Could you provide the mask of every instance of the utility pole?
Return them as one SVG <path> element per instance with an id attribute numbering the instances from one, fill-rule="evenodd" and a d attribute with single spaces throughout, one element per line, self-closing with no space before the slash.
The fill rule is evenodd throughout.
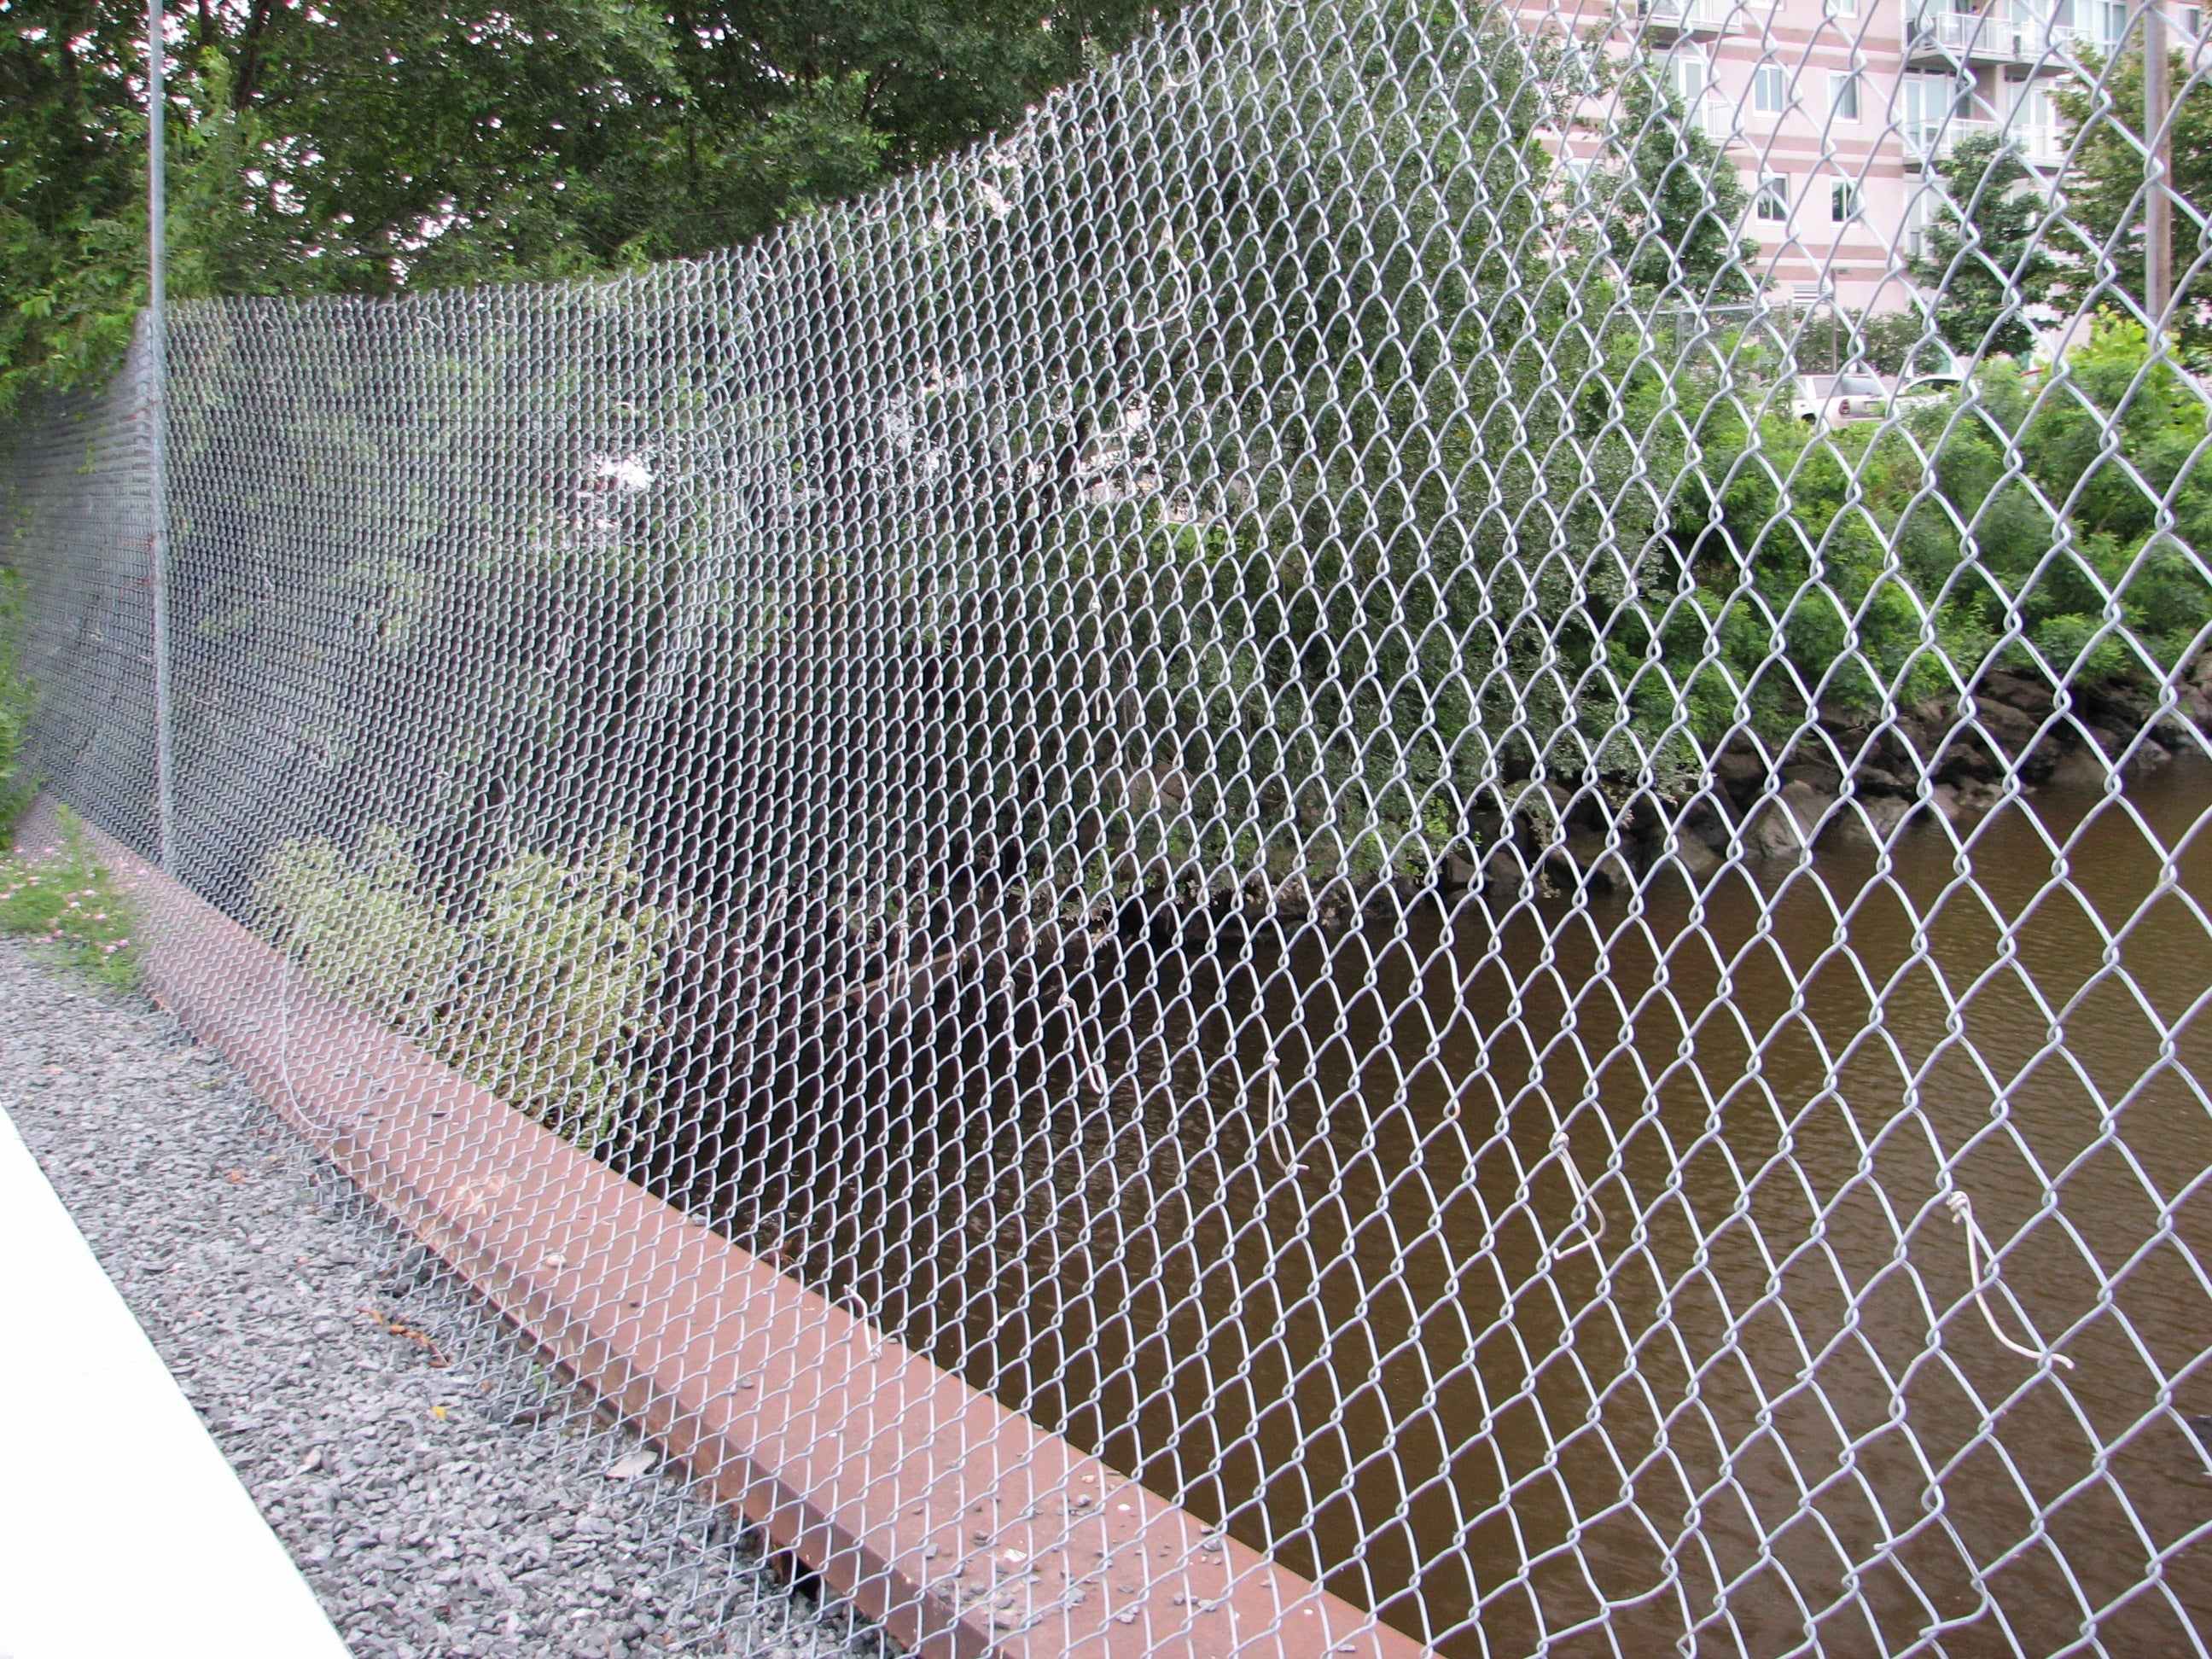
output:
<path id="1" fill-rule="evenodd" d="M 2154 343 L 2162 337 L 2172 294 L 2171 137 L 2169 129 L 2169 70 L 2163 0 L 2145 0 L 2142 22 L 2144 133 L 2147 146 L 2146 179 L 2145 303 Z"/>
<path id="2" fill-rule="evenodd" d="M 147 0 L 147 69 L 149 270 L 145 393 L 149 452 L 149 539 L 155 715 L 157 861 L 163 872 L 173 873 L 173 798 L 167 435 L 165 112 L 163 0 Z"/>

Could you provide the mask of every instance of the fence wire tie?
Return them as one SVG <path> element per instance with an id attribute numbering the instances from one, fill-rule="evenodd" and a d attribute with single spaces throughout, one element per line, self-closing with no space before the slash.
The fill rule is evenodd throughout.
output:
<path id="1" fill-rule="evenodd" d="M 1081 1012 L 1072 996 L 1063 993 L 1057 1006 L 1067 1013 L 1078 1060 L 1078 1074 L 1081 1086 L 1091 1093 L 1103 1097 L 1109 1092 L 1109 1081 L 1103 1065 L 1094 1054 L 1090 1046 Z"/>
<path id="2" fill-rule="evenodd" d="M 1272 1046 L 1261 1062 L 1261 1070 L 1266 1080 L 1267 1094 L 1264 1140 L 1273 1150 L 1285 1171 L 1295 1176 L 1307 1167 L 1297 1158 L 1296 1142 L 1288 1125 L 1287 1095 L 1280 1081 L 1278 1056 Z"/>
<path id="3" fill-rule="evenodd" d="M 1954 1189 L 1944 1200 L 1954 1223 L 1965 1225 L 1970 1279 L 1974 1285 L 1973 1297 L 1990 1331 L 2006 1348 L 2021 1356 L 2039 1363 L 2054 1363 L 2071 1370 L 2075 1363 L 2056 1350 L 2027 1346 L 2013 1340 L 2000 1327 L 1987 1300 L 1987 1287 L 2002 1285 L 1996 1270 L 1996 1251 L 1974 1218 L 1971 1198 L 1964 1190 Z M 1979 1260 L 1986 1256 L 1988 1271 L 1985 1275 Z M 2029 1325 L 2028 1334 L 2035 1334 Z"/>
<path id="4" fill-rule="evenodd" d="M 1575 1195 L 1574 1203 L 1566 1224 L 1567 1229 L 1577 1229 L 1584 1235 L 1580 1241 L 1559 1251 L 1554 1260 L 1560 1261 L 1586 1248 L 1596 1255 L 1598 1243 L 1605 1233 L 1606 1220 L 1602 1209 L 1596 1206 L 1569 1152 L 1569 1137 L 1563 1128 L 1553 1134 L 1548 1146 L 1558 1157 Z M 1593 1230 L 1588 1218 L 1594 1215 L 1596 1224 Z"/>

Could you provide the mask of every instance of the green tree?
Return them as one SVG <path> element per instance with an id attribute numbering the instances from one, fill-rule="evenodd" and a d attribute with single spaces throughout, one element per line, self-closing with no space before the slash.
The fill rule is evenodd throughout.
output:
<path id="1" fill-rule="evenodd" d="M 143 241 L 138 170 L 132 147 L 143 137 L 143 118 L 118 68 L 131 58 L 133 25 L 122 4 L 104 6 L 84 3 L 10 6 L 0 42 L 0 401 L 26 381 L 68 382 L 110 362 L 126 342 L 143 282 L 136 258 Z"/>
<path id="2" fill-rule="evenodd" d="M 1747 271 L 1757 246 L 1739 235 L 1749 207 L 1735 168 L 1667 81 L 1664 60 L 1641 58 L 1623 66 L 1616 81 L 1617 106 L 1609 149 L 1611 159 L 1597 192 L 1604 209 L 1601 233 L 1608 252 L 1633 289 L 1665 291 L 1681 301 L 1710 303 L 1749 300 L 1753 289 Z"/>
<path id="3" fill-rule="evenodd" d="M 632 0 L 368 1 L 322 9 L 254 0 L 224 8 L 177 3 L 169 22 L 174 292 L 356 291 L 603 271 L 727 245 L 1016 122 L 1025 107 L 1153 16 L 1150 0 L 861 0 L 648 8 Z M 119 353 L 143 296 L 143 13 L 122 0 L 8 0 L 0 53 L 0 398 L 98 373 Z"/>
<path id="4" fill-rule="evenodd" d="M 2056 232 L 2079 272 L 2076 284 L 2081 301 L 2106 310 L 2140 307 L 2143 292 L 2144 184 L 2142 58 L 2139 48 L 2106 64 L 2088 64 L 2055 93 L 2055 102 L 2069 126 L 2075 149 L 2065 178 L 2065 215 Z M 2176 95 L 2170 122 L 2174 209 L 2172 216 L 2173 270 L 2185 274 L 2208 249 L 2203 204 L 2212 204 L 2212 94 L 2178 52 L 2172 55 L 2168 83 Z M 2212 305 L 2201 280 L 2193 287 L 2178 287 L 2170 329 L 2194 368 L 2212 363 Z"/>
<path id="5" fill-rule="evenodd" d="M 2047 205 L 2039 192 L 2017 188 L 2032 176 L 2014 149 L 1994 137 L 1979 135 L 1964 139 L 1938 167 L 1949 204 L 1929 230 L 1929 250 L 1911 265 L 1913 276 L 1935 294 L 1936 326 L 1953 349 L 1966 354 L 2001 352 L 2023 357 L 2033 349 L 2034 328 L 2023 313 L 2030 307 L 2053 301 L 2069 281 L 2069 267 L 2048 250 L 2045 229 Z"/>

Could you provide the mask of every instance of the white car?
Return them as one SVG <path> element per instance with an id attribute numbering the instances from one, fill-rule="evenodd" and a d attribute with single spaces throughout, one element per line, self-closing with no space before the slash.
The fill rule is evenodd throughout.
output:
<path id="1" fill-rule="evenodd" d="M 1819 427 L 1839 425 L 1859 420 L 1878 417 L 1887 411 L 1893 388 L 1887 379 L 1861 371 L 1848 371 L 1841 374 L 1801 376 L 1796 382 L 1793 409 L 1799 419 Z"/>
<path id="2" fill-rule="evenodd" d="M 1964 376 L 1954 369 L 1913 377 L 1899 385 L 1892 398 L 1892 406 L 1898 412 L 1938 406 L 1960 392 L 1964 383 Z"/>

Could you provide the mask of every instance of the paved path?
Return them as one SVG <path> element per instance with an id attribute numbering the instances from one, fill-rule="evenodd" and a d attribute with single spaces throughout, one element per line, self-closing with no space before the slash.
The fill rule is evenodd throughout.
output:
<path id="1" fill-rule="evenodd" d="M 4 1476 L 0 1478 L 0 1655 L 25 1659 L 341 1659 L 348 1650 L 91 1252 L 4 1113 L 0 1113 L 0 1422 L 7 1425 Z"/>

